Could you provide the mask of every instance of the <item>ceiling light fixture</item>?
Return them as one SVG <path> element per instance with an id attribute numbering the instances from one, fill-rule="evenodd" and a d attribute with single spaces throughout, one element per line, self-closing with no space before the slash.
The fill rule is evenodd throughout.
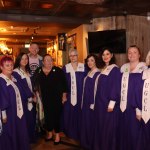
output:
<path id="1" fill-rule="evenodd" d="M 45 4 L 41 4 L 41 8 L 46 9 L 51 9 L 53 6 L 53 4 L 47 3 L 43 3 Z"/>
<path id="2" fill-rule="evenodd" d="M 7 41 L 0 41 L 0 53 L 4 55 L 7 54 L 9 55 L 12 54 L 12 47 L 11 49 L 7 47 L 6 42 Z"/>
<path id="3" fill-rule="evenodd" d="M 0 28 L 0 32 L 5 32 L 8 31 L 4 28 Z"/>

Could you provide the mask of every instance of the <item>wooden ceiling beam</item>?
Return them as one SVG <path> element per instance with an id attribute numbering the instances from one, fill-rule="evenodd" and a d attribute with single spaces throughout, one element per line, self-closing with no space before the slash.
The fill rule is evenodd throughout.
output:
<path id="1" fill-rule="evenodd" d="M 71 24 L 75 25 L 86 24 L 90 24 L 90 19 L 77 18 L 69 17 L 61 17 L 49 16 L 45 16 L 31 15 L 15 14 L 3 14 L 1 13 L 0 15 L 1 21 L 11 21 L 26 22 L 41 22 L 54 23 Z"/>
<path id="2" fill-rule="evenodd" d="M 27 39 L 33 35 L 30 36 L 28 35 L 4 35 L 0 34 L 0 37 L 5 38 L 18 39 Z M 42 35 L 44 36 L 40 35 L 35 35 L 34 37 L 37 39 L 54 39 L 57 37 L 53 36 L 46 36 Z"/>
<path id="3" fill-rule="evenodd" d="M 64 5 L 64 3 L 65 5 L 68 0 L 64 0 L 59 4 L 61 5 L 57 5 L 59 6 L 50 14 L 53 16 L 55 16 L 61 9 Z"/>
<path id="4" fill-rule="evenodd" d="M 26 43 L 24 42 L 19 41 L 17 42 L 13 42 L 9 41 L 6 43 L 9 47 L 9 45 L 24 45 Z M 42 45 L 45 46 L 47 45 L 47 42 L 41 41 L 42 42 L 39 41 L 37 42 L 40 47 Z"/>

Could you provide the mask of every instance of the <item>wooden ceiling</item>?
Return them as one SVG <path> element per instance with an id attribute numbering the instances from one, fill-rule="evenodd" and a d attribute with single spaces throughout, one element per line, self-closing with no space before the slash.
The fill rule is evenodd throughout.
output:
<path id="1" fill-rule="evenodd" d="M 150 0 L 0 0 L 0 40 L 6 40 L 10 42 L 25 42 L 31 40 L 32 36 L 34 36 L 34 40 L 38 41 L 42 41 L 46 42 L 48 40 L 52 39 L 59 33 L 65 33 L 77 27 L 82 24 L 90 23 L 90 19 L 94 18 L 111 16 L 126 15 L 138 15 L 147 16 L 147 13 L 150 12 Z"/>

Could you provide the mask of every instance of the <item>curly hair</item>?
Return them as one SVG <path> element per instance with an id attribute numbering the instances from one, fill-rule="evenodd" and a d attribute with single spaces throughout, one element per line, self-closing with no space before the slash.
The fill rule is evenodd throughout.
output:
<path id="1" fill-rule="evenodd" d="M 87 62 L 88 64 L 88 59 L 91 57 L 93 57 L 95 61 L 96 67 L 99 68 L 100 67 L 99 60 L 98 56 L 92 53 L 90 54 L 89 54 L 85 60 L 85 65 L 89 70 L 90 68 L 89 69 Z"/>

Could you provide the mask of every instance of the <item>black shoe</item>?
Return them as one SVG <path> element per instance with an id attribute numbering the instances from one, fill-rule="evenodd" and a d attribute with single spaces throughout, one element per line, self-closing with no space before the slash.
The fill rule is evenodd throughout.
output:
<path id="1" fill-rule="evenodd" d="M 53 137 L 49 138 L 45 138 L 45 142 L 53 141 Z"/>

